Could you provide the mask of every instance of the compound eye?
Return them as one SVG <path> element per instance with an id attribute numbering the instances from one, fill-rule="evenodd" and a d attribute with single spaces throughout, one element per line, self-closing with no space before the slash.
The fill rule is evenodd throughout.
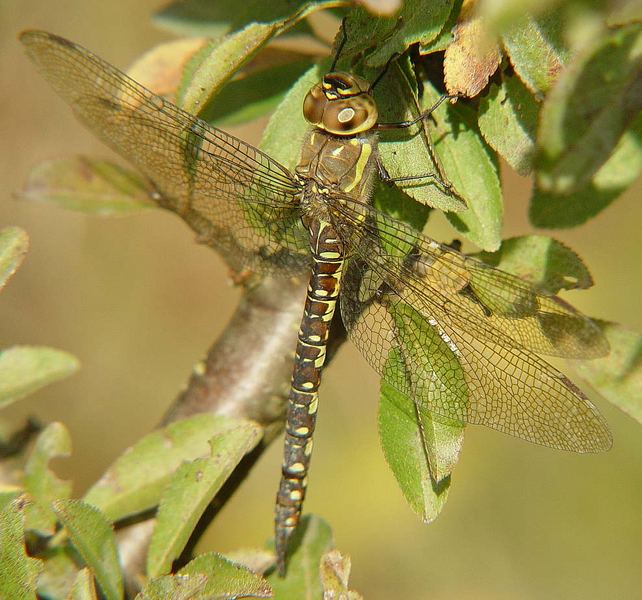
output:
<path id="1" fill-rule="evenodd" d="M 323 122 L 323 126 L 327 131 L 340 135 L 351 135 L 365 131 L 372 128 L 376 124 L 377 116 L 377 111 L 373 100 L 370 96 L 364 95 L 355 97 L 340 101 L 335 101 L 328 104 L 325 111 Z"/>
<path id="2" fill-rule="evenodd" d="M 324 112 L 328 102 L 320 84 L 317 84 L 312 87 L 304 99 L 303 108 L 303 114 L 305 119 L 310 123 L 316 126 L 321 126 L 324 119 Z"/>

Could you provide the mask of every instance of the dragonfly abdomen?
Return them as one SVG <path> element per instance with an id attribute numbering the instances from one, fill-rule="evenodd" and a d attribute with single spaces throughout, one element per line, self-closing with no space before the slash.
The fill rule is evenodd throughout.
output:
<path id="1" fill-rule="evenodd" d="M 313 264 L 296 349 L 286 421 L 284 456 L 276 509 L 276 548 L 279 572 L 283 573 L 285 569 L 284 562 L 288 539 L 298 524 L 305 495 L 307 475 L 313 443 L 312 438 L 315 426 L 321 371 L 325 362 L 327 341 L 339 294 L 344 258 L 343 247 L 332 224 L 311 218 L 306 224 L 309 230 Z"/>

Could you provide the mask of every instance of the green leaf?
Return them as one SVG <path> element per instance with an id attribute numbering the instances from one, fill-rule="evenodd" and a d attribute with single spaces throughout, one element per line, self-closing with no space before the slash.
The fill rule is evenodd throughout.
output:
<path id="1" fill-rule="evenodd" d="M 453 40 L 452 28 L 456 25 L 463 4 L 463 0 L 455 0 L 452 7 L 450 14 L 439 35 L 433 40 L 426 44 L 420 44 L 419 51 L 421 55 L 426 55 L 435 52 L 443 52 Z"/>
<path id="2" fill-rule="evenodd" d="M 642 22 L 642 4 L 636 0 L 624 0 L 624 2 L 619 2 L 608 6 L 609 10 L 606 16 L 606 24 L 610 27 L 615 27 L 621 25 L 626 25 L 637 22 Z"/>
<path id="3" fill-rule="evenodd" d="M 147 576 L 154 577 L 169 572 L 173 561 L 180 555 L 198 521 L 210 502 L 245 454 L 252 450 L 261 438 L 261 427 L 249 422 L 240 422 L 237 426 L 217 434 L 210 440 L 211 456 L 182 464 L 177 470 L 161 499 L 156 522 L 147 557 Z"/>
<path id="4" fill-rule="evenodd" d="M 508 162 L 515 171 L 522 175 L 526 175 L 532 170 L 532 162 L 535 146 L 535 139 L 539 107 L 534 98 L 517 77 L 505 77 L 500 86 L 492 84 L 487 95 L 481 98 L 478 119 L 479 128 L 486 142 Z"/>
<path id="5" fill-rule="evenodd" d="M 558 0 L 520 0 L 518 3 L 513 0 L 495 0 L 493 1 L 483 1 L 474 7 L 478 9 L 478 13 L 485 19 L 487 27 L 494 31 L 502 31 L 523 19 L 525 14 L 539 16 L 551 8 L 551 5 L 559 4 Z"/>
<path id="6" fill-rule="evenodd" d="M 299 60 L 256 71 L 244 77 L 230 81 L 225 86 L 217 95 L 215 100 L 201 112 L 201 118 L 218 126 L 231 126 L 250 121 L 271 111 L 282 101 L 288 91 L 310 66 L 310 60 Z"/>
<path id="7" fill-rule="evenodd" d="M 98 507 L 113 521 L 147 510 L 157 505 L 161 495 L 176 470 L 183 462 L 206 456 L 211 452 L 208 442 L 212 437 L 237 428 L 243 421 L 220 415 L 199 414 L 173 423 L 147 435 L 126 451 L 112 464 L 102 477 L 85 495 L 85 501 Z"/>
<path id="8" fill-rule="evenodd" d="M 323 5 L 323 2 L 310 3 L 299 0 L 271 0 L 267 2 L 263 0 L 245 0 L 241 2 L 234 0 L 218 0 L 214 3 L 210 0 L 182 0 L 170 4 L 156 13 L 153 18 L 156 23 L 172 32 L 184 35 L 199 35 L 215 38 L 222 36 L 231 30 L 241 29 L 249 24 L 258 22 L 265 23 L 283 20 L 305 5 L 312 4 Z"/>
<path id="9" fill-rule="evenodd" d="M 278 33 L 279 27 L 274 24 L 252 23 L 241 30 L 228 35 L 222 40 L 214 40 L 205 48 L 197 53 L 191 61 L 186 70 L 187 76 L 182 83 L 177 93 L 177 105 L 191 113 L 200 116 L 202 112 L 212 101 L 219 91 L 233 76 L 239 69 L 258 53 L 263 46 Z"/>
<path id="10" fill-rule="evenodd" d="M 430 2 L 419 0 L 405 0 L 400 11 L 393 16 L 375 18 L 363 8 L 357 8 L 348 16 L 347 25 L 348 40 L 340 56 L 344 59 L 363 52 L 367 53 L 366 64 L 374 67 L 384 65 L 393 53 L 404 53 L 410 45 L 417 43 L 425 46 L 434 40 L 441 32 L 450 14 L 454 3 L 453 0 L 441 0 Z"/>
<path id="11" fill-rule="evenodd" d="M 611 350 L 608 356 L 595 360 L 574 362 L 577 372 L 585 380 L 607 400 L 642 424 L 642 334 L 613 323 L 598 323 L 609 341 Z"/>
<path id="12" fill-rule="evenodd" d="M 272 588 L 266 580 L 245 567 L 234 563 L 217 553 L 211 552 L 199 556 L 189 563 L 178 572 L 179 576 L 189 575 L 187 576 L 203 575 L 208 579 L 200 594 L 205 598 L 222 598 L 233 600 L 246 597 L 259 598 L 272 598 Z"/>
<path id="13" fill-rule="evenodd" d="M 48 347 L 28 346 L 16 346 L 0 352 L 0 407 L 5 406 L 25 396 L 34 392 L 48 384 L 68 376 L 77 370 L 79 366 L 77 359 L 68 353 Z"/>
<path id="14" fill-rule="evenodd" d="M 79 571 L 70 593 L 69 600 L 97 600 L 94 584 L 94 579 L 89 569 L 85 568 Z"/>
<path id="15" fill-rule="evenodd" d="M 194 576 L 163 576 L 152 580 L 148 582 L 140 593 L 136 596 L 136 600 L 205 600 L 207 599 L 201 593 L 205 587 L 207 579 L 204 575 L 196 575 Z M 210 596 L 207 600 L 213 600 Z"/>
<path id="16" fill-rule="evenodd" d="M 44 564 L 44 570 L 38 579 L 38 595 L 48 599 L 69 598 L 76 581 L 80 575 L 78 564 L 82 564 L 82 560 L 69 542 L 58 546 L 53 545 L 39 555 Z"/>
<path id="17" fill-rule="evenodd" d="M 24 539 L 24 509 L 26 502 L 25 496 L 21 496 L 3 507 L 0 511 L 0 598 L 5 598 L 13 600 L 36 600 L 36 582 L 39 575 L 42 571 L 42 562 L 27 556 Z"/>
<path id="18" fill-rule="evenodd" d="M 47 161 L 39 164 L 31 171 L 19 197 L 31 201 L 54 203 L 67 209 L 98 216 L 126 216 L 155 206 L 150 197 L 153 190 L 134 172 L 108 161 L 77 156 L 72 158 Z"/>
<path id="19" fill-rule="evenodd" d="M 592 178 L 588 184 L 570 195 L 562 195 L 543 191 L 535 187 L 529 210 L 529 218 L 534 226 L 552 229 L 572 227 L 582 224 L 602 211 L 624 192 L 638 177 L 642 170 L 642 115 L 638 115 L 630 127 L 622 136 L 611 156 Z"/>
<path id="20" fill-rule="evenodd" d="M 582 188 L 609 158 L 625 130 L 642 109 L 642 23 L 619 29 L 599 39 L 590 47 L 581 53 L 563 73 L 543 104 L 538 139 L 537 184 L 542 190 L 559 194 L 569 194 Z"/>
<path id="21" fill-rule="evenodd" d="M 114 533 L 110 524 L 105 517 L 97 508 L 79 500 L 56 500 L 53 504 L 54 511 L 63 525 L 67 530 L 74 546 L 78 551 L 87 565 L 91 568 L 101 589 L 107 600 L 121 600 L 123 593 L 123 582 L 118 557 Z"/>
<path id="22" fill-rule="evenodd" d="M 56 518 L 51 508 L 51 502 L 57 499 L 67 499 L 71 493 L 71 482 L 60 480 L 48 467 L 51 460 L 58 457 L 68 457 L 71 452 L 71 440 L 68 431 L 62 423 L 54 422 L 49 425 L 39 434 L 32 452 L 26 464 L 24 479 L 24 487 L 34 501 L 27 507 L 26 516 L 26 528 L 34 530 L 43 535 L 54 534 Z"/>
<path id="23" fill-rule="evenodd" d="M 435 149 L 448 179 L 460 195 L 467 203 L 468 209 L 457 214 L 449 213 L 447 217 L 453 226 L 471 241 L 483 249 L 490 251 L 496 250 L 501 242 L 501 231 L 503 215 L 503 206 L 497 160 L 493 152 L 481 137 L 476 125 L 476 115 L 472 110 L 460 103 L 456 105 L 445 105 L 443 112 L 436 111 L 435 116 L 437 122 L 434 128 Z M 433 86 L 427 83 L 424 88 L 423 108 L 431 107 L 440 96 Z"/>
<path id="24" fill-rule="evenodd" d="M 272 115 L 263 133 L 260 148 L 283 165 L 290 169 L 294 169 L 299 159 L 304 137 L 310 126 L 303 116 L 302 110 L 304 98 L 311 87 L 320 81 L 324 70 L 324 66 L 315 66 L 308 70 L 291 88 Z"/>
<path id="25" fill-rule="evenodd" d="M 396 187 L 415 200 L 423 204 L 446 211 L 463 211 L 466 207 L 464 201 L 457 196 L 454 190 L 447 189 L 440 165 L 436 162 L 431 139 L 427 136 L 433 133 L 429 123 L 425 131 L 424 123 L 404 130 L 383 131 L 380 137 L 379 149 L 382 161 L 389 175 L 394 178 L 424 175 L 429 176 L 418 180 L 395 183 Z M 377 88 L 375 94 L 381 122 L 397 122 L 410 120 L 419 115 L 419 108 L 415 92 L 402 66 L 398 62 L 392 65 Z M 443 117 L 445 107 L 443 104 L 434 114 L 435 118 Z"/>
<path id="26" fill-rule="evenodd" d="M 272 38 L 285 32 L 306 16 L 322 8 L 324 3 L 305 3 L 293 16 L 266 23 L 252 22 L 239 31 L 229 34 L 225 38 L 214 41 L 195 55 L 186 70 L 186 78 L 178 91 L 177 98 L 177 105 L 193 114 L 200 116 L 203 110 L 208 107 L 220 90 L 234 75 L 238 70 L 252 59 Z"/>
<path id="27" fill-rule="evenodd" d="M 436 421 L 426 410 L 418 410 L 418 405 L 421 401 L 419 392 L 415 400 L 399 392 L 385 381 L 415 376 L 404 369 L 405 361 L 398 350 L 389 354 L 385 377 L 381 383 L 379 414 L 379 435 L 385 457 L 412 509 L 427 523 L 437 518 L 447 499 L 450 483 L 450 474 L 456 463 L 463 443 L 463 425 L 448 423 L 444 420 Z M 446 345 L 429 326 L 418 322 L 414 325 L 404 321 L 404 316 L 398 312 L 395 319 L 403 327 L 423 327 L 432 338 L 428 344 Z M 446 365 L 443 359 L 434 364 L 444 364 L 442 371 L 451 366 L 463 377 L 463 371 L 455 357 L 451 357 L 451 365 Z M 460 401 L 455 390 L 441 388 L 439 393 L 443 396 L 456 396 L 453 401 Z M 435 372 L 434 380 L 451 376 L 451 374 Z M 428 366 L 421 371 L 424 379 L 426 376 Z M 447 351 L 442 347 L 441 351 L 446 355 Z"/>
<path id="28" fill-rule="evenodd" d="M 319 574 L 319 569 L 321 557 L 334 546 L 331 530 L 328 524 L 320 518 L 312 515 L 307 515 L 302 518 L 300 523 L 290 539 L 289 544 L 286 576 L 282 578 L 277 575 L 276 571 L 272 572 L 268 578 L 272 586 L 274 594 L 274 600 L 313 599 L 321 598 L 323 591 Z"/>
<path id="29" fill-rule="evenodd" d="M 593 280 L 587 267 L 576 253 L 557 240 L 543 235 L 531 235 L 507 239 L 503 241 L 500 250 L 493 253 L 483 252 L 478 255 L 481 260 L 490 265 L 529 281 L 538 292 L 546 294 L 557 294 L 560 290 L 585 289 L 593 285 Z"/>
<path id="30" fill-rule="evenodd" d="M 357 592 L 349 590 L 348 583 L 351 567 L 350 557 L 342 555 L 338 550 L 331 550 L 323 555 L 321 559 L 320 572 L 323 589 L 323 598 L 340 600 L 363 600 L 363 597 Z"/>
<path id="31" fill-rule="evenodd" d="M 387 185 L 379 181 L 375 189 L 373 201 L 374 205 L 377 209 L 391 216 L 410 225 L 418 231 L 422 231 L 428 219 L 430 208 L 411 199 L 396 186 Z M 384 224 L 380 224 L 380 231 L 382 234 L 382 240 L 385 245 L 386 240 Z M 404 255 L 412 249 L 408 247 L 406 253 L 401 249 L 397 250 L 400 256 Z M 390 252 L 396 252 L 392 245 L 386 250 Z M 396 238 L 394 246 L 399 246 L 400 240 Z"/>
<path id="32" fill-rule="evenodd" d="M 524 13 L 503 32 L 502 40 L 516 73 L 531 91 L 536 94 L 544 94 L 552 87 L 568 57 L 568 51 L 562 43 L 565 21 L 559 11 L 550 11 L 537 17 Z"/>
<path id="33" fill-rule="evenodd" d="M 0 598 L 15 600 L 35 600 L 37 579 L 42 569 L 42 562 L 29 557 L 26 552 L 24 537 L 24 510 L 26 503 L 25 497 L 21 496 L 3 507 L 0 511 Z"/>
<path id="34" fill-rule="evenodd" d="M 29 244 L 29 238 L 25 231 L 18 227 L 6 227 L 0 230 L 0 291 L 4 287 L 7 282 L 19 267 L 25 257 Z"/>

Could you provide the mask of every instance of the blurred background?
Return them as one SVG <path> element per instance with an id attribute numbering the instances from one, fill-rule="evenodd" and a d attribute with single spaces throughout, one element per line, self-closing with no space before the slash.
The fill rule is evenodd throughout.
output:
<path id="1" fill-rule="evenodd" d="M 80 495 L 124 449 L 155 426 L 189 376 L 192 367 L 220 333 L 234 309 L 240 292 L 226 283 L 226 267 L 213 252 L 195 243 L 188 228 L 172 214 L 154 210 L 126 219 L 99 219 L 13 199 L 31 168 L 42 160 L 82 153 L 113 158 L 108 150 L 83 129 L 24 57 L 15 35 L 24 28 L 43 28 L 77 41 L 123 69 L 141 53 L 169 36 L 154 28 L 148 16 L 164 3 L 158 0 L 91 2 L 76 0 L 4 0 L 0 5 L 0 224 L 25 227 L 31 238 L 31 249 L 23 266 L 0 297 L 0 348 L 16 344 L 43 344 L 67 350 L 82 360 L 81 372 L 5 410 L 1 418 L 18 424 L 30 414 L 44 421 L 61 420 L 71 429 L 74 456 L 55 465 L 61 476 L 74 479 L 75 493 Z M 642 438 L 638 424 L 598 398 L 615 438 L 614 449 L 603 455 L 578 456 L 537 447 L 482 428 L 469 427 L 460 463 L 454 473 L 448 505 L 434 525 L 424 526 L 407 506 L 379 449 L 377 430 L 378 379 L 349 343 L 345 345 L 324 378 L 314 459 L 306 508 L 330 521 L 338 548 L 352 556 L 351 586 L 369 599 L 640 598 L 640 541 L 642 537 Z M 642 187 L 638 184 L 603 213 L 579 229 L 552 233 L 579 253 L 593 271 L 595 288 L 566 296 L 585 313 L 642 329 L 639 299 L 642 289 L 640 237 Z M 275 444 L 211 528 L 200 549 L 224 550 L 263 545 L 272 534 L 273 503 L 279 474 L 281 447 Z M 506 237 L 533 232 L 526 217 L 531 182 L 505 171 Z M 454 237 L 442 220 L 432 219 L 429 234 L 446 242 Z M 259 140 L 260 126 L 233 131 L 253 144 Z"/>

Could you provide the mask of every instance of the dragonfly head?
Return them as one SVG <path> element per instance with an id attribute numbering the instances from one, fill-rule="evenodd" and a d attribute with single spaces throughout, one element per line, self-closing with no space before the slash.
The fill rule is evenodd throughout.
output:
<path id="1" fill-rule="evenodd" d="M 312 87 L 306 96 L 303 106 L 303 113 L 306 120 L 315 126 L 334 135 L 345 136 L 350 136 L 370 130 L 376 125 L 378 117 L 377 106 L 371 93 L 369 83 L 361 77 L 344 72 L 332 72 L 325 75 L 322 81 Z"/>

